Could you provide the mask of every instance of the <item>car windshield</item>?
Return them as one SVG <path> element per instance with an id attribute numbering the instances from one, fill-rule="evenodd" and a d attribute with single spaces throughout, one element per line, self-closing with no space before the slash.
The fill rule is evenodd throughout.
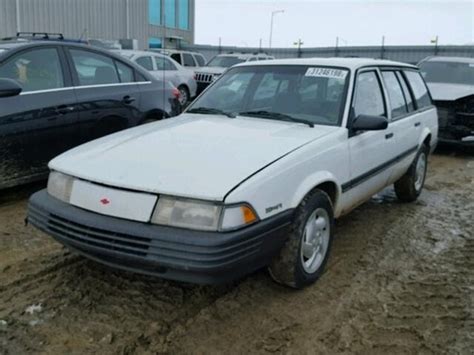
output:
<path id="1" fill-rule="evenodd" d="M 234 56 L 215 56 L 207 65 L 207 66 L 212 67 L 222 67 L 227 68 L 235 65 L 241 63 L 245 62 L 245 59 Z"/>
<path id="2" fill-rule="evenodd" d="M 305 122 L 309 124 L 336 125 L 340 124 L 345 101 L 349 71 L 345 69 L 313 66 L 291 65 L 282 66 L 278 65 L 261 65 L 257 66 L 247 66 L 232 68 L 226 73 L 200 97 L 191 105 L 188 111 L 197 113 L 218 114 L 224 113 L 230 117 L 237 115 L 279 120 Z"/>
<path id="3" fill-rule="evenodd" d="M 470 63 L 452 62 L 443 62 L 439 61 L 433 62 L 428 61 L 420 64 L 420 69 L 422 74 L 427 82 L 438 83 L 460 84 L 467 85 L 474 85 L 474 64 Z"/>

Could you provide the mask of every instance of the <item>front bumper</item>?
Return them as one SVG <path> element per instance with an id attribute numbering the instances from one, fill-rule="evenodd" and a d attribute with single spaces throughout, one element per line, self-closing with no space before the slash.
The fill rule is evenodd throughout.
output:
<path id="1" fill-rule="evenodd" d="M 116 268 L 169 279 L 204 284 L 229 282 L 267 265 L 283 245 L 287 237 L 289 225 L 293 214 L 292 209 L 238 231 L 224 233 L 195 231 L 124 220 L 87 211 L 62 202 L 50 196 L 45 189 L 30 197 L 27 220 L 37 228 L 50 235 L 69 248 L 93 260 Z"/>

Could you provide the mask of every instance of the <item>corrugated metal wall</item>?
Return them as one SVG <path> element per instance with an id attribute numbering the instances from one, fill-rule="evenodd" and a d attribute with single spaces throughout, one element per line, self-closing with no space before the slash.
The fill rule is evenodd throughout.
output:
<path id="1" fill-rule="evenodd" d="M 133 38 L 138 40 L 140 48 L 147 48 L 149 36 L 160 37 L 164 35 L 163 27 L 148 25 L 148 0 L 18 0 L 19 5 L 20 22 L 19 27 L 21 31 L 34 32 L 61 32 L 67 37 L 78 38 L 84 33 L 85 37 L 115 40 L 127 38 Z M 18 28 L 16 18 L 16 0 L 0 0 L 0 38 L 14 35 Z M 166 35 L 171 36 L 180 36 L 190 43 L 193 42 L 194 4 L 191 0 L 190 19 L 190 31 L 174 29 L 166 29 Z M 127 3 L 129 11 L 129 16 L 127 21 Z"/>
<path id="2" fill-rule="evenodd" d="M 451 56 L 474 57 L 474 46 L 439 46 L 436 50 L 434 46 L 387 46 L 382 49 L 380 46 L 352 47 L 340 47 L 336 49 L 335 47 L 315 48 L 302 48 L 299 54 L 297 48 L 282 48 L 262 49 L 264 52 L 279 58 L 315 57 L 353 56 L 375 58 L 382 58 L 411 63 L 416 63 L 425 57 L 435 55 L 435 51 L 438 56 Z M 187 45 L 182 47 L 189 50 L 194 50 L 200 52 L 209 60 L 218 53 L 239 52 L 251 53 L 260 51 L 260 48 L 249 48 L 222 46 L 194 45 Z"/>

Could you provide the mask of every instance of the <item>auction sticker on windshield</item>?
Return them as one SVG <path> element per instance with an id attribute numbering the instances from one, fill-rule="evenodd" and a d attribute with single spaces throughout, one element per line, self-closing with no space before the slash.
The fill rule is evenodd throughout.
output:
<path id="1" fill-rule="evenodd" d="M 316 77 L 332 78 L 337 79 L 345 79 L 347 75 L 347 71 L 345 70 L 336 69 L 330 68 L 315 67 L 311 67 L 307 69 L 305 76 Z"/>

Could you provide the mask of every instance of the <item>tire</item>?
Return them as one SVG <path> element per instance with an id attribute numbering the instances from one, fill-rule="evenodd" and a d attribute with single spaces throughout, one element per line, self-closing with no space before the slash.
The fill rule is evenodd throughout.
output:
<path id="1" fill-rule="evenodd" d="M 331 201 L 328 195 L 324 192 L 320 190 L 315 190 L 307 195 L 296 209 L 294 218 L 290 228 L 289 238 L 278 255 L 274 257 L 271 264 L 268 269 L 272 278 L 277 282 L 293 288 L 300 289 L 313 283 L 320 277 L 323 272 L 329 256 L 332 243 L 334 226 L 334 216 Z M 313 235 L 312 243 L 305 243 L 309 235 Z M 307 233 L 313 225 L 313 233 Z M 316 234 L 321 232 L 321 237 Z M 319 249 L 319 254 L 315 251 Z M 315 255 L 314 258 L 309 255 Z M 323 222 L 316 222 L 319 220 Z"/>
<path id="2" fill-rule="evenodd" d="M 421 193 L 425 182 L 428 160 L 429 147 L 423 144 L 418 152 L 414 161 L 406 173 L 394 184 L 395 192 L 399 200 L 403 202 L 412 202 L 416 200 Z"/>
<path id="3" fill-rule="evenodd" d="M 180 96 L 179 101 L 180 105 L 184 108 L 189 103 L 190 99 L 190 95 L 189 91 L 187 87 L 183 85 L 182 85 L 178 87 L 179 93 L 180 91 Z"/>

